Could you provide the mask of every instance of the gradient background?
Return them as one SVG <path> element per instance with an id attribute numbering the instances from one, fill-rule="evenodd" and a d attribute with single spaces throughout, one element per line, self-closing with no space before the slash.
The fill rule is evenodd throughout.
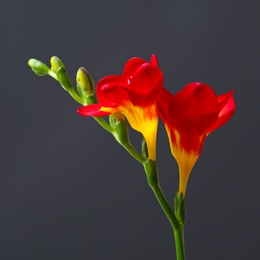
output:
<path id="1" fill-rule="evenodd" d="M 164 1 L 132 0 L 60 1 L 25 1 L 2 1 L 0 5 L 1 51 L 1 105 L 0 224 L 0 260 L 119 260 L 174 259 L 175 255 L 171 228 L 147 184 L 141 165 L 136 161 L 91 119 L 78 116 L 75 109 L 80 106 L 66 94 L 56 81 L 48 77 L 37 78 L 27 65 L 28 59 L 34 57 L 48 64 L 50 56 L 57 55 L 63 60 L 72 79 L 80 66 L 86 66 L 96 81 L 108 74 L 120 74 L 126 61 L 133 56 L 149 59 L 152 52 L 156 54 L 165 76 L 165 87 L 174 93 L 192 81 L 202 81 L 212 86 L 218 95 L 234 89 L 238 109 L 230 122 L 207 138 L 202 154 L 191 175 L 187 193 L 187 209 L 186 238 L 187 260 L 260 259 L 259 243 L 260 195 L 259 183 L 260 177 L 258 166 L 259 156 L 260 33 L 259 1 L 179 0 Z M 177 189 L 178 179 L 176 163 L 170 154 L 165 130 L 160 122 L 158 137 L 158 163 L 162 187 L 170 201 Z M 138 148 L 141 138 L 139 134 L 130 132 L 133 142 Z"/>

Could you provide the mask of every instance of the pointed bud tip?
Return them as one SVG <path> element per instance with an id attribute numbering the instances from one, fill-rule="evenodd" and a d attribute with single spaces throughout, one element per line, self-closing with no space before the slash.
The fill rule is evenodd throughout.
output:
<path id="1" fill-rule="evenodd" d="M 65 67 L 62 61 L 56 56 L 52 56 L 50 60 L 51 66 L 52 71 L 57 72 L 57 70 L 61 68 L 65 68 Z"/>
<path id="2" fill-rule="evenodd" d="M 150 63 L 155 66 L 158 67 L 158 60 L 155 54 L 152 54 L 151 56 Z"/>
<path id="3" fill-rule="evenodd" d="M 80 81 L 80 79 L 86 75 L 88 75 L 89 74 L 87 70 L 83 67 L 80 67 L 77 72 L 76 76 L 76 80 L 79 81 Z"/>
<path id="4" fill-rule="evenodd" d="M 95 92 L 95 85 L 92 77 L 88 71 L 83 67 L 80 67 L 77 72 L 76 79 L 76 80 L 86 96 L 89 96 L 94 94 Z"/>

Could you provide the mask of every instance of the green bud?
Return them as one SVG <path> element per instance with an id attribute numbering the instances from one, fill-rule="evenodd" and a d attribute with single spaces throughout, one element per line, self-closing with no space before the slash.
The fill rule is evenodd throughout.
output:
<path id="1" fill-rule="evenodd" d="M 47 75 L 49 70 L 50 70 L 50 69 L 47 65 L 40 61 L 36 59 L 30 59 L 28 62 L 28 64 L 36 75 L 41 76 Z"/>
<path id="2" fill-rule="evenodd" d="M 118 121 L 115 119 L 117 121 L 112 122 L 114 123 L 112 124 L 115 130 L 115 135 L 114 135 L 117 140 L 120 144 L 125 144 L 129 143 L 129 139 L 127 123 L 126 123 L 125 119 Z M 111 118 L 110 121 L 111 123 Z"/>
<path id="3" fill-rule="evenodd" d="M 86 96 L 84 91 L 80 82 L 78 80 L 77 85 L 77 91 L 79 95 L 83 100 L 84 105 L 88 105 L 97 103 L 96 93 L 95 95 L 95 93 L 89 96 Z"/>
<path id="4" fill-rule="evenodd" d="M 58 80 L 64 89 L 67 91 L 72 88 L 72 86 L 69 76 L 68 76 L 64 67 L 60 67 L 56 72 L 56 73 Z"/>
<path id="5" fill-rule="evenodd" d="M 175 214 L 179 222 L 184 226 L 186 217 L 186 212 L 185 201 L 182 193 L 181 192 L 177 192 L 175 198 L 174 197 L 174 202 Z"/>
<path id="6" fill-rule="evenodd" d="M 88 105 L 92 104 L 96 104 L 97 102 L 97 98 L 95 94 L 91 95 L 86 97 L 86 104 Z"/>
<path id="7" fill-rule="evenodd" d="M 56 73 L 57 72 L 59 68 L 64 68 L 65 70 L 65 67 L 61 60 L 56 56 L 52 56 L 54 57 L 51 57 L 50 61 L 52 68 L 51 66 L 52 71 Z"/>
<path id="8" fill-rule="evenodd" d="M 83 94 L 87 97 L 93 95 L 95 92 L 95 85 L 92 77 L 87 70 L 83 67 L 80 67 L 78 71 L 76 77 L 77 84 L 80 84 L 80 87 L 82 91 L 82 95 Z"/>
<path id="9" fill-rule="evenodd" d="M 77 91 L 78 93 L 81 98 L 84 98 L 84 92 L 82 87 L 80 83 L 81 82 L 77 82 Z"/>

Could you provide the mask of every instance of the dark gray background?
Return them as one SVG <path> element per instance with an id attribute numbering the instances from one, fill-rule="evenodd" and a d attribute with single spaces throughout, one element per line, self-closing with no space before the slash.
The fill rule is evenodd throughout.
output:
<path id="1" fill-rule="evenodd" d="M 224 260 L 260 259 L 259 244 L 259 195 L 259 123 L 260 65 L 259 8 L 258 1 L 181 0 L 161 1 L 136 0 L 128 1 L 111 0 L 81 1 L 2 1 L 0 5 L 1 51 L 1 112 L 0 237 L 0 260 L 81 260 L 174 259 L 175 255 L 171 228 L 147 184 L 142 167 L 90 118 L 81 117 L 75 112 L 78 106 L 55 81 L 48 77 L 36 78 L 27 65 L 28 59 L 34 57 L 48 63 L 51 56 L 56 55 L 62 58 L 72 79 L 80 66 L 85 66 L 97 81 L 105 75 L 120 74 L 126 61 L 133 56 L 149 59 L 152 52 L 156 54 L 165 76 L 165 87 L 174 93 L 192 81 L 202 81 L 212 86 L 218 95 L 234 88 L 237 105 L 236 113 L 229 123 L 208 137 L 200 158 L 193 171 L 188 185 L 186 237 L 187 259 Z M 165 130 L 160 122 L 158 138 L 158 163 L 162 186 L 170 201 L 177 189 L 178 179 L 176 163 L 170 154 Z M 131 133 L 134 144 L 138 147 L 141 139 L 139 134 Z"/>

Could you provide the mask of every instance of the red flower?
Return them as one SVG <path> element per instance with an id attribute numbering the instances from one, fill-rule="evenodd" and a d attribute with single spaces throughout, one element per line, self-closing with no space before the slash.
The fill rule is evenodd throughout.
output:
<path id="1" fill-rule="evenodd" d="M 225 124 L 232 116 L 235 110 L 235 103 L 232 96 L 234 91 L 233 90 L 226 94 L 223 94 L 217 97 L 213 90 L 207 85 L 203 83 L 193 82 L 184 87 L 183 89 L 174 95 L 170 94 L 166 89 L 162 89 L 159 95 L 158 102 L 159 113 L 166 127 L 170 143 L 171 152 L 178 164 L 180 176 L 179 192 L 185 194 L 187 182 L 191 171 L 199 156 L 205 139 L 208 134 Z"/>
<path id="2" fill-rule="evenodd" d="M 97 85 L 97 96 L 100 103 L 82 107 L 78 109 L 78 114 L 85 116 L 104 116 L 117 113 L 122 113 L 128 120 L 132 128 L 142 133 L 146 141 L 150 160 L 155 160 L 156 156 L 156 139 L 158 120 L 158 114 L 156 102 L 159 93 L 162 88 L 163 79 L 163 75 L 161 71 L 158 67 L 156 56 L 152 54 L 150 63 L 149 63 L 143 59 L 135 57 L 128 60 L 124 68 L 122 75 L 107 76 L 100 80 Z"/>

